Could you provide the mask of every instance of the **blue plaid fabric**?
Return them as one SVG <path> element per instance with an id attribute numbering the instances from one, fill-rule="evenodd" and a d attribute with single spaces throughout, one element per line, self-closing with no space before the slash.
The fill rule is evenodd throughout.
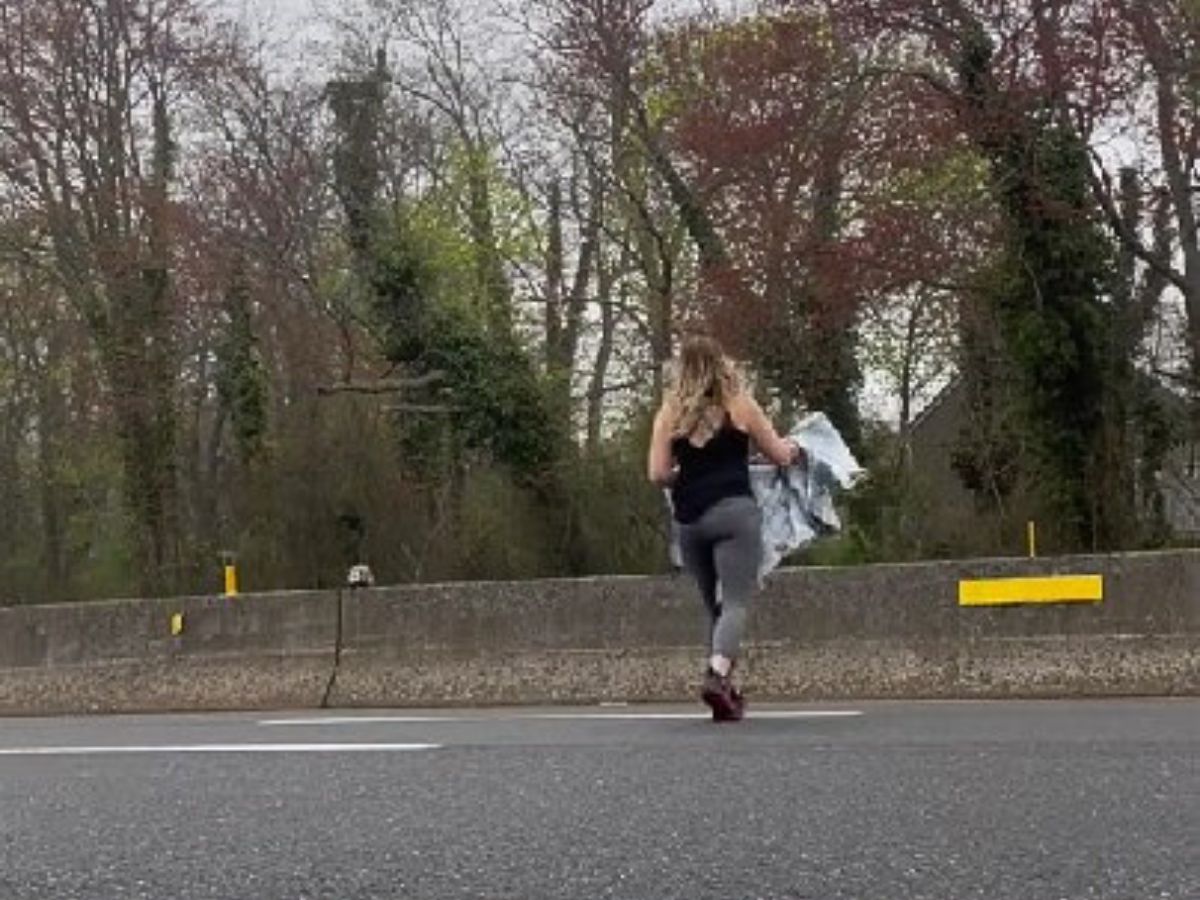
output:
<path id="1" fill-rule="evenodd" d="M 760 580 L 774 570 L 785 557 L 822 536 L 840 531 L 841 523 L 833 502 L 837 491 L 852 488 L 865 474 L 839 433 L 823 413 L 815 412 L 805 416 L 787 436 L 805 450 L 805 464 L 788 467 L 752 462 L 750 468 L 751 485 L 763 514 L 762 537 L 763 550 L 759 573 Z M 671 515 L 670 560 L 677 569 L 682 567 L 676 522 Z"/>

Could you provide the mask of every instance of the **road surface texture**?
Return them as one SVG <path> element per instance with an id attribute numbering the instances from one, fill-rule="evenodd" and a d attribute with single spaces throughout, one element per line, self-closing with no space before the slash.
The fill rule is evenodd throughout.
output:
<path id="1" fill-rule="evenodd" d="M 688 707 L 353 713 L 349 715 L 193 716 L 0 721 L 0 897 L 4 900 L 235 900 L 357 900 L 361 898 L 628 898 L 632 900 L 754 900 L 758 898 L 1000 900 L 1197 900 L 1200 896 L 1200 701 L 891 703 L 755 708 L 741 725 L 712 725 Z"/>

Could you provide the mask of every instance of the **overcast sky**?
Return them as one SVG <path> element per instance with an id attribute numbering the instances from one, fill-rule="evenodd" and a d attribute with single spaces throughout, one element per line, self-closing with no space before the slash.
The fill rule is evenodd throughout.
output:
<path id="1" fill-rule="evenodd" d="M 271 48 L 294 58 L 299 56 L 306 43 L 320 37 L 322 32 L 317 24 L 315 12 L 315 0 L 214 0 L 218 9 L 249 27 L 253 34 L 266 41 Z"/>
<path id="2" fill-rule="evenodd" d="M 250 21 L 264 20 L 273 18 L 279 23 L 281 31 L 294 26 L 310 16 L 312 12 L 312 0 L 219 0 L 219 5 L 232 14 Z"/>

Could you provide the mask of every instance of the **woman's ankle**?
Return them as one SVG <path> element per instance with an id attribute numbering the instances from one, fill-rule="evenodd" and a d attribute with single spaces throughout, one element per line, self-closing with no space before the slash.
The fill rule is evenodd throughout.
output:
<path id="1" fill-rule="evenodd" d="M 719 654 L 714 654 L 710 657 L 709 664 L 709 668 L 718 675 L 724 678 L 729 676 L 733 664 L 731 659 Z"/>

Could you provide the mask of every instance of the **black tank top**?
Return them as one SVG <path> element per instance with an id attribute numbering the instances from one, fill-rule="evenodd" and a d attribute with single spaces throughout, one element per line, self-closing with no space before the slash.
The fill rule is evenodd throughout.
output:
<path id="1" fill-rule="evenodd" d="M 686 525 L 700 518 L 706 510 L 723 499 L 738 496 L 753 496 L 749 476 L 749 436 L 735 427 L 727 415 L 722 427 L 701 447 L 696 447 L 685 437 L 677 437 L 672 442 L 672 450 L 679 468 L 677 478 L 672 490 L 672 501 L 676 520 Z"/>

